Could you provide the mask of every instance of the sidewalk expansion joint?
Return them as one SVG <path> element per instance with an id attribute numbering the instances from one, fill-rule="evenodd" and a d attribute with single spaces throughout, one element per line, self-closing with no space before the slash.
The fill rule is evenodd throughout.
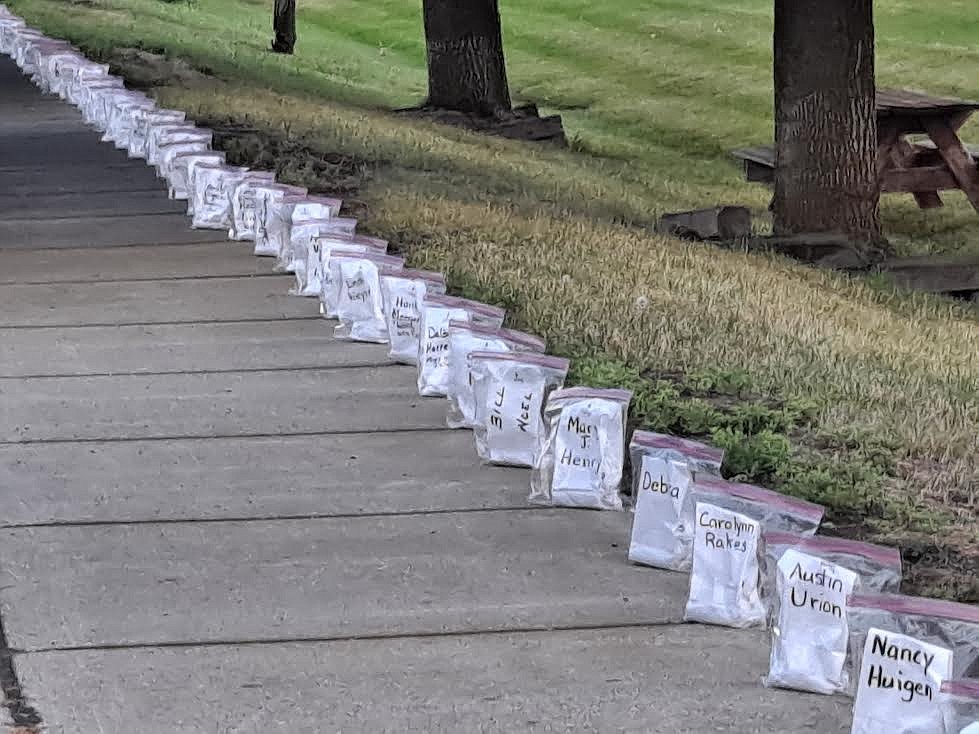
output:
<path id="1" fill-rule="evenodd" d="M 389 428 L 379 428 L 359 430 L 333 431 L 328 430 L 273 433 L 250 433 L 199 435 L 168 435 L 106 438 L 102 437 L 86 438 L 68 438 L 30 439 L 15 441 L 0 441 L 0 446 L 22 446 L 52 444 L 98 444 L 115 443 L 181 441 L 190 440 L 224 440 L 266 438 L 280 438 L 359 435 L 410 433 L 455 433 L 459 430 L 446 427 L 429 427 L 387 429 Z"/>
<path id="2" fill-rule="evenodd" d="M 16 651 L 17 656 L 50 653 L 76 653 L 110 651 L 133 651 L 159 649 L 182 649 L 228 647 L 255 647 L 277 645 L 333 643 L 371 641 L 481 637 L 561 632 L 582 632 L 612 630 L 646 630 L 684 626 L 688 624 L 678 618 L 644 623 L 631 622 L 566 625 L 533 625 L 514 627 L 498 627 L 474 630 L 458 630 L 406 633 L 367 633 L 360 635 L 304 636 L 273 638 L 221 639 L 198 641 L 190 640 L 81 645 L 55 646 Z"/>
<path id="3" fill-rule="evenodd" d="M 139 277 L 117 278 L 48 280 L 19 280 L 15 282 L 0 282 L 0 286 L 7 285 L 50 285 L 54 286 L 67 285 L 112 283 L 116 284 L 166 282 L 173 281 L 232 279 L 244 279 L 278 277 L 283 278 L 290 274 L 275 272 L 259 272 L 255 273 L 225 274 L 202 275 Z"/>
<path id="4" fill-rule="evenodd" d="M 0 375 L 0 380 L 31 380 L 85 378 L 146 377 L 155 377 L 175 375 L 253 374 L 258 373 L 302 372 L 321 371 L 338 371 L 356 369 L 372 369 L 406 366 L 393 362 L 365 362 L 336 365 L 307 365 L 272 367 L 186 370 L 101 372 L 83 373 L 31 374 L 17 375 Z"/>
<path id="5" fill-rule="evenodd" d="M 0 325 L 0 331 L 7 329 L 58 329 L 81 328 L 99 328 L 129 326 L 153 326 L 186 325 L 271 323 L 284 323 L 292 321 L 305 321 L 319 319 L 335 325 L 336 321 L 323 319 L 321 314 L 311 314 L 307 316 L 293 316 L 278 318 L 252 319 L 227 319 L 219 320 L 209 319 L 168 321 L 96 322 L 81 324 L 16 324 Z"/>
<path id="6" fill-rule="evenodd" d="M 84 246 L 66 247 L 54 245 L 24 245 L 0 247 L 0 251 L 23 251 L 42 252 L 72 250 L 113 249 L 123 249 L 131 247 L 181 247 L 189 245 L 196 245 L 213 244 L 224 241 L 215 239 L 203 240 L 188 242 L 156 242 L 152 243 L 140 242 L 131 242 L 123 244 L 114 245 Z"/>
<path id="7" fill-rule="evenodd" d="M 358 513 L 354 512 L 338 513 L 308 513 L 291 515 L 283 514 L 264 516 L 250 516 L 203 518 L 160 518 L 148 519 L 55 521 L 8 524 L 0 524 L 0 530 L 12 530 L 31 529 L 136 526 L 228 524 L 239 523 L 266 523 L 316 520 L 375 519 L 395 517 L 417 517 L 487 513 L 504 513 L 547 510 L 552 508 L 542 505 L 511 506 L 383 512 Z"/>

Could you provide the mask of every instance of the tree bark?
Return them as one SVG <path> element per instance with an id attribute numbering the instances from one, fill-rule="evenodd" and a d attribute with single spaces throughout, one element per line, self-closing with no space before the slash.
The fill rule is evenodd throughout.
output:
<path id="1" fill-rule="evenodd" d="M 858 245 L 882 243 L 879 209 L 880 185 L 877 173 L 878 137 L 875 100 L 873 0 L 775 0 L 774 65 L 776 158 L 774 208 L 774 230 L 776 235 L 831 233 L 841 234 Z"/>
<path id="2" fill-rule="evenodd" d="M 295 22 L 296 0 L 274 0 L 273 20 L 274 38 L 272 42 L 272 50 L 279 53 L 293 54 L 296 40 L 296 29 Z"/>
<path id="3" fill-rule="evenodd" d="M 511 103 L 506 76 L 501 27 L 497 0 L 423 0 L 424 25 L 426 37 L 429 84 L 427 106 L 451 110 L 484 117 L 503 115 L 511 111 Z"/>

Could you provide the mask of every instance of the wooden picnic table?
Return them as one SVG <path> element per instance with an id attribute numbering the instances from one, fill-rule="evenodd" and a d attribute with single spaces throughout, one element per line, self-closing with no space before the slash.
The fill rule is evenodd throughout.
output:
<path id="1" fill-rule="evenodd" d="M 921 208 L 935 208 L 943 205 L 938 192 L 942 190 L 961 189 L 979 212 L 979 170 L 976 165 L 979 149 L 968 149 L 959 138 L 958 131 L 979 107 L 979 102 L 936 96 L 905 90 L 878 90 L 876 97 L 878 129 L 878 172 L 883 193 L 911 193 Z M 760 146 L 733 151 L 733 155 L 744 162 L 746 180 L 774 183 L 775 155 L 774 146 Z M 926 141 L 912 141 L 907 138 L 912 135 L 928 136 Z"/>

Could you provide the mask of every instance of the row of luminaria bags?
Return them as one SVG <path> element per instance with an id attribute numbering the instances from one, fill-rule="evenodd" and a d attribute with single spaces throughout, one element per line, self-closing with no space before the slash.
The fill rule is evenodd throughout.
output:
<path id="1" fill-rule="evenodd" d="M 563 387 L 569 362 L 546 354 L 543 339 L 503 327 L 503 309 L 447 295 L 442 274 L 405 268 L 404 259 L 387 254 L 387 241 L 356 233 L 357 221 L 339 216 L 341 201 L 309 195 L 304 188 L 276 183 L 274 173 L 227 165 L 224 154 L 211 149 L 212 133 L 186 120 L 183 111 L 159 109 L 149 96 L 125 89 L 122 80 L 62 41 L 45 37 L 0 6 L 0 46 L 43 91 L 70 101 L 105 140 L 154 166 L 175 200 L 186 200 L 194 228 L 227 229 L 231 239 L 254 242 L 254 255 L 275 257 L 277 270 L 296 274 L 295 295 L 319 298 L 324 317 L 338 320 L 336 338 L 387 344 L 391 360 L 417 366 L 419 394 L 447 397 L 449 427 L 472 429 L 476 451 L 486 463 L 531 468 L 531 502 L 562 507 L 623 511 L 622 483 L 627 447 L 632 469 L 633 524 L 628 561 L 690 575 L 686 620 L 730 627 L 770 627 L 771 651 L 766 685 L 817 693 L 854 695 L 854 734 L 979 734 L 979 681 L 968 676 L 979 676 L 979 610 L 974 606 L 900 595 L 901 559 L 896 549 L 816 535 L 823 516 L 822 506 L 719 477 L 724 452 L 699 442 L 636 430 L 626 446 L 626 420 L 631 394 L 627 390 Z"/>

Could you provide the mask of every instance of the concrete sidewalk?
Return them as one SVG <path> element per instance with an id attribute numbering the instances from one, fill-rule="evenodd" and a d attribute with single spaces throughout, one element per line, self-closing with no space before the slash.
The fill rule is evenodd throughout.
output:
<path id="1" fill-rule="evenodd" d="M 623 514 L 529 508 L 527 471 L 479 466 L 467 433 L 445 429 L 443 401 L 417 397 L 413 369 L 389 364 L 383 347 L 335 342 L 314 301 L 287 296 L 290 279 L 271 273 L 271 262 L 212 232 L 194 232 L 144 164 L 100 142 L 67 105 L 42 98 L 7 60 L 0 62 L 0 612 L 7 649 L 0 661 L 0 677 L 14 723 L 74 734 L 600 731 L 687 732 L 848 732 L 849 701 L 762 688 L 769 647 L 764 633 L 679 624 L 688 578 L 630 565 L 625 558 L 630 518 Z"/>

